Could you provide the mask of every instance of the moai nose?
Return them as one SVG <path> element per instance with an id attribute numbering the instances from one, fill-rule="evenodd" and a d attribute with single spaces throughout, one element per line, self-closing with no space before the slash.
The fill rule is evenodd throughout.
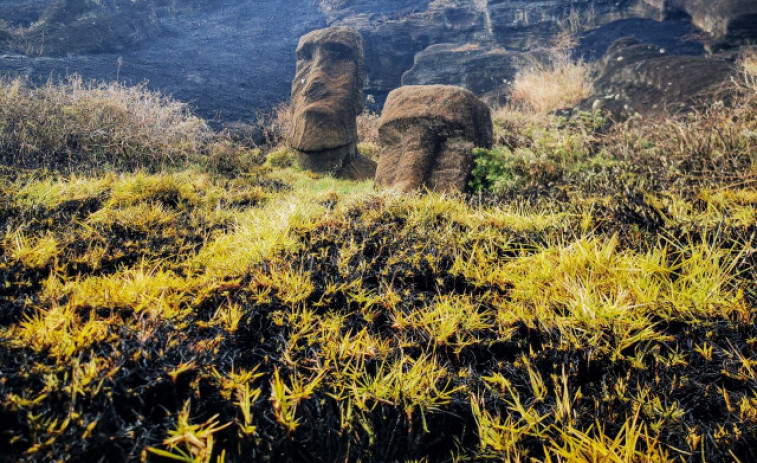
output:
<path id="1" fill-rule="evenodd" d="M 327 65 L 329 60 L 327 58 L 326 54 L 323 50 L 319 48 L 314 51 L 313 58 L 314 68 L 318 69 L 325 65 Z"/>
<path id="2" fill-rule="evenodd" d="M 303 94 L 309 99 L 320 99 L 324 98 L 329 95 L 328 85 L 324 81 L 320 75 L 320 73 L 309 76 L 305 79 L 306 81 L 303 90 Z"/>

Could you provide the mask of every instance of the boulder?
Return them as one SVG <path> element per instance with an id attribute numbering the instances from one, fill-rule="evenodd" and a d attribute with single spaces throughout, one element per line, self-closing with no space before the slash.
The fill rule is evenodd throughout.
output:
<path id="1" fill-rule="evenodd" d="M 311 32 L 301 38 L 297 50 L 297 70 L 292 86 L 292 110 L 293 120 L 291 138 L 291 145 L 297 152 L 301 167 L 308 170 L 359 179 L 372 177 L 375 169 L 357 153 L 357 117 L 364 109 L 363 100 L 364 62 L 361 35 L 352 29 L 344 27 L 334 27 Z"/>
<path id="2" fill-rule="evenodd" d="M 433 191 L 444 192 L 463 191 L 466 187 L 468 178 L 473 167 L 473 149 L 477 147 L 491 148 L 493 141 L 493 126 L 489 108 L 471 92 L 459 87 L 440 85 L 424 86 L 404 86 L 389 93 L 381 118 L 379 132 L 381 151 L 375 180 L 377 185 L 393 188 L 404 192 L 427 188 Z"/>
<path id="3" fill-rule="evenodd" d="M 720 46 L 728 46 L 739 45 L 745 42 L 757 40 L 757 3 L 753 0 L 670 0 L 669 8 L 674 8 L 687 13 L 698 28 L 708 33 Z"/>
<path id="4" fill-rule="evenodd" d="M 518 70 L 532 61 L 537 54 L 530 55 L 525 53 L 509 51 L 496 45 L 486 45 L 473 43 L 463 44 L 439 44 L 430 46 L 416 55 L 413 67 L 402 75 L 402 85 L 453 85 L 465 88 L 493 104 L 502 104 L 510 86 Z"/>
<path id="5" fill-rule="evenodd" d="M 636 113 L 651 115 L 673 113 L 689 110 L 706 101 L 712 101 L 712 96 L 733 73 L 733 66 L 730 62 L 703 56 L 680 55 L 676 56 L 668 54 L 666 50 L 656 46 L 642 43 L 632 39 L 620 39 L 613 44 L 603 58 L 594 65 L 594 95 L 580 105 L 594 109 L 607 109 L 618 119 Z"/>

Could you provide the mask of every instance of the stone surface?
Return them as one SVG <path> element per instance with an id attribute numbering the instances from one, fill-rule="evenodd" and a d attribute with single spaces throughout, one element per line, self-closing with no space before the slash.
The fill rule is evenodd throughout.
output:
<path id="1" fill-rule="evenodd" d="M 389 95 L 381 117 L 379 133 L 381 152 L 375 180 L 377 185 L 393 188 L 404 192 L 427 188 L 434 191 L 445 192 L 461 191 L 466 189 L 467 181 L 473 166 L 472 150 L 477 147 L 491 148 L 493 141 L 493 127 L 489 108 L 471 92 L 459 87 L 440 85 L 424 86 L 405 86 L 392 91 Z"/>
<path id="2" fill-rule="evenodd" d="M 672 56 L 658 46 L 640 43 L 632 39 L 621 39 L 613 44 L 603 58 L 594 65 L 594 96 L 582 104 L 596 109 L 607 108 L 615 117 L 624 117 L 635 113 L 648 114 L 685 111 L 704 101 L 712 101 L 712 96 L 733 73 L 733 64 L 722 60 L 700 56 Z"/>
<path id="3" fill-rule="evenodd" d="M 14 48 L 0 48 L 0 75 L 26 76 L 38 84 L 75 72 L 87 80 L 114 81 L 117 75 L 120 81 L 133 86 L 145 82 L 148 88 L 170 94 L 196 108 L 198 114 L 217 126 L 228 123 L 245 122 L 254 123 L 259 112 L 268 112 L 270 108 L 289 98 L 295 67 L 295 52 L 299 38 L 310 31 L 325 27 L 326 21 L 313 0 L 156 0 L 156 12 L 163 32 L 131 49 L 98 53 L 69 53 L 53 56 L 26 55 Z M 0 8 L 35 7 L 43 2 L 36 0 L 0 0 Z M 28 21 L 38 21 L 46 6 L 18 16 L 16 25 L 26 27 Z M 40 50 L 39 43 L 33 42 L 34 50 Z M 51 4 L 56 0 L 41 0 Z"/>
<path id="4" fill-rule="evenodd" d="M 136 48 L 146 41 L 158 35 L 161 29 L 153 4 L 143 1 L 121 0 L 64 0 L 54 3 L 46 8 L 39 21 L 32 24 L 26 39 L 37 46 L 32 46 L 32 53 L 36 54 L 54 56 L 69 54 L 117 52 Z"/>
<path id="5" fill-rule="evenodd" d="M 413 67 L 402 75 L 402 85 L 434 85 L 438 84 L 459 86 L 468 89 L 491 104 L 503 104 L 505 95 L 519 68 L 527 64 L 533 55 L 520 52 L 508 51 L 498 46 L 488 46 L 476 44 L 439 44 L 430 46 L 416 55 Z"/>
<path id="6" fill-rule="evenodd" d="M 466 55 L 438 47 L 505 49 L 515 61 L 518 53 L 532 53 L 539 47 L 547 46 L 564 26 L 599 31 L 581 43 L 578 52 L 589 60 L 598 59 L 614 40 L 627 35 L 666 48 L 669 53 L 703 53 L 702 42 L 713 51 L 736 46 L 756 37 L 756 0 L 286 0 L 0 0 L 0 16 L 13 28 L 30 31 L 16 41 L 16 35 L 0 32 L 0 72 L 27 75 L 38 82 L 76 71 L 86 79 L 113 80 L 117 74 L 122 81 L 133 84 L 147 81 L 150 88 L 165 91 L 197 106 L 200 115 L 221 122 L 254 121 L 256 111 L 264 111 L 289 97 L 297 39 L 311 30 L 340 25 L 353 27 L 363 35 L 366 65 L 365 91 L 378 103 L 371 109 L 379 109 L 389 91 L 405 82 L 414 84 L 447 83 L 468 87 L 480 96 L 490 97 L 493 81 L 508 80 L 511 67 L 501 55 L 481 53 Z M 436 63 L 441 76 L 431 73 Z M 682 32 L 691 25 L 695 34 Z"/>
<path id="7" fill-rule="evenodd" d="M 350 163 L 362 161 L 357 153 L 357 117 L 364 109 L 363 98 L 364 64 L 362 37 L 355 30 L 344 27 L 334 27 L 311 32 L 302 37 L 297 48 L 297 69 L 292 85 L 292 120 L 291 145 L 297 151 L 301 167 L 315 172 L 339 175 L 349 171 L 353 177 L 363 174 L 368 178 L 373 174 L 362 169 L 350 169 Z"/>
<path id="8" fill-rule="evenodd" d="M 689 18 L 682 16 L 673 16 L 662 21 L 649 19 L 635 18 L 616 21 L 580 34 L 576 54 L 588 62 L 594 62 L 602 58 L 613 43 L 622 38 L 629 38 L 661 48 L 671 55 L 703 55 L 706 51 L 703 43 L 692 38 L 700 34 Z"/>
<path id="9" fill-rule="evenodd" d="M 757 2 L 753 0 L 669 0 L 668 8 L 674 9 L 685 12 L 691 17 L 694 24 L 701 30 L 711 34 L 712 38 L 721 45 L 727 46 L 742 43 L 746 41 L 757 39 Z"/>

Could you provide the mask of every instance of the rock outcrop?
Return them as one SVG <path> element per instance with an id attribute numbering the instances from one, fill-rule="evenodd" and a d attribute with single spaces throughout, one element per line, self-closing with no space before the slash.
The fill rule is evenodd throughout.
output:
<path id="1" fill-rule="evenodd" d="M 757 3 L 753 0 L 669 0 L 668 8 L 684 12 L 690 16 L 694 24 L 701 30 L 711 35 L 718 46 L 728 46 L 739 45 L 747 41 L 757 39 Z"/>
<path id="2" fill-rule="evenodd" d="M 32 25 L 25 38 L 28 43 L 33 43 L 31 53 L 35 54 L 55 56 L 69 54 L 118 52 L 135 48 L 160 33 L 161 27 L 153 6 L 150 2 L 126 0 L 66 0 L 52 4 L 46 9 L 39 20 Z"/>
<path id="3" fill-rule="evenodd" d="M 439 44 L 430 46 L 416 55 L 413 67 L 402 75 L 402 85 L 452 85 L 466 88 L 490 103 L 495 104 L 503 103 L 508 89 L 518 70 L 533 58 L 532 54 L 508 51 L 501 47 L 475 44 L 460 45 L 450 44 Z"/>
<path id="4" fill-rule="evenodd" d="M 470 91 L 455 86 L 432 85 L 428 86 L 405 86 L 390 92 L 381 119 L 379 133 L 381 152 L 375 180 L 377 185 L 393 188 L 402 191 L 420 190 L 425 188 L 440 192 L 464 191 L 473 165 L 472 151 L 477 147 L 491 148 L 493 141 L 493 126 L 489 108 Z"/>
<path id="5" fill-rule="evenodd" d="M 731 63 L 722 60 L 700 56 L 671 56 L 664 49 L 630 39 L 621 39 L 612 45 L 604 57 L 594 65 L 594 95 L 582 106 L 590 106 L 594 109 L 608 109 L 613 116 L 621 118 L 636 113 L 649 114 L 685 111 L 705 101 L 712 101 L 712 96 L 733 73 L 733 67 Z"/>
<path id="6" fill-rule="evenodd" d="M 376 168 L 357 153 L 357 116 L 364 110 L 363 99 L 364 65 L 362 36 L 352 29 L 344 27 L 333 27 L 312 32 L 302 37 L 297 48 L 297 70 L 292 86 L 292 103 L 293 121 L 290 145 L 297 151 L 301 167 L 319 173 L 326 173 L 356 179 L 371 178 Z"/>
<path id="7" fill-rule="evenodd" d="M 329 26 L 349 26 L 363 35 L 366 67 L 365 91 L 375 99 L 378 110 L 389 92 L 404 83 L 423 84 L 439 83 L 461 85 L 492 101 L 505 92 L 521 53 L 532 53 L 539 47 L 547 46 L 564 28 L 577 31 L 601 31 L 581 43 L 577 52 L 590 60 L 598 59 L 615 39 L 629 35 L 665 48 L 670 54 L 704 54 L 703 43 L 713 53 L 757 38 L 757 3 L 753 0 L 401 0 L 17 0 L 0 2 L 0 16 L 9 26 L 0 25 L 0 72 L 30 76 L 36 83 L 74 71 L 86 79 L 111 80 L 116 76 L 129 83 L 149 82 L 148 86 L 194 102 L 202 116 L 227 122 L 254 119 L 256 109 L 264 111 L 288 97 L 297 39 L 309 31 Z"/>
<path id="8" fill-rule="evenodd" d="M 637 17 L 660 19 L 663 15 L 660 9 L 641 0 L 588 1 L 579 3 L 560 0 L 535 1 L 524 0 L 422 0 L 397 2 L 397 11 L 383 14 L 367 14 L 362 6 L 367 2 L 357 0 L 350 2 L 341 2 L 342 8 L 333 10 L 328 18 L 334 24 L 350 26 L 361 32 L 365 40 L 367 78 L 366 91 L 380 99 L 390 91 L 403 83 L 403 73 L 410 73 L 405 83 L 423 84 L 444 83 L 463 85 L 481 96 L 492 91 L 491 84 L 483 85 L 483 94 L 473 87 L 482 83 L 476 76 L 466 80 L 463 74 L 470 73 L 484 74 L 489 70 L 484 59 L 463 60 L 457 79 L 425 79 L 424 64 L 437 59 L 442 51 L 437 46 L 442 44 L 461 49 L 476 47 L 487 49 L 503 49 L 509 52 L 530 51 L 535 47 L 547 45 L 565 26 L 571 16 L 582 18 L 587 24 L 580 26 L 593 27 L 623 19 Z M 493 76 L 498 80 L 507 80 L 511 73 L 506 70 L 512 68 L 511 64 Z M 462 55 L 446 52 L 447 58 L 460 60 Z M 446 66 L 449 74 L 454 71 L 454 62 Z M 506 59 L 493 53 L 492 57 L 502 62 Z M 515 54 L 507 58 L 518 59 Z"/>

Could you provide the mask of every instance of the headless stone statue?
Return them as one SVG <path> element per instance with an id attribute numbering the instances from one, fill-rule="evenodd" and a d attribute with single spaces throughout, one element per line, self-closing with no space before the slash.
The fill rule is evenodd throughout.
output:
<path id="1" fill-rule="evenodd" d="M 493 127 L 489 108 L 471 92 L 459 87 L 439 85 L 425 86 L 405 86 L 394 90 L 389 95 L 382 114 L 379 131 L 381 154 L 375 179 L 377 185 L 394 188 L 401 191 L 407 191 L 427 189 L 439 192 L 465 191 L 473 165 L 473 148 L 491 148 L 493 141 Z"/>

